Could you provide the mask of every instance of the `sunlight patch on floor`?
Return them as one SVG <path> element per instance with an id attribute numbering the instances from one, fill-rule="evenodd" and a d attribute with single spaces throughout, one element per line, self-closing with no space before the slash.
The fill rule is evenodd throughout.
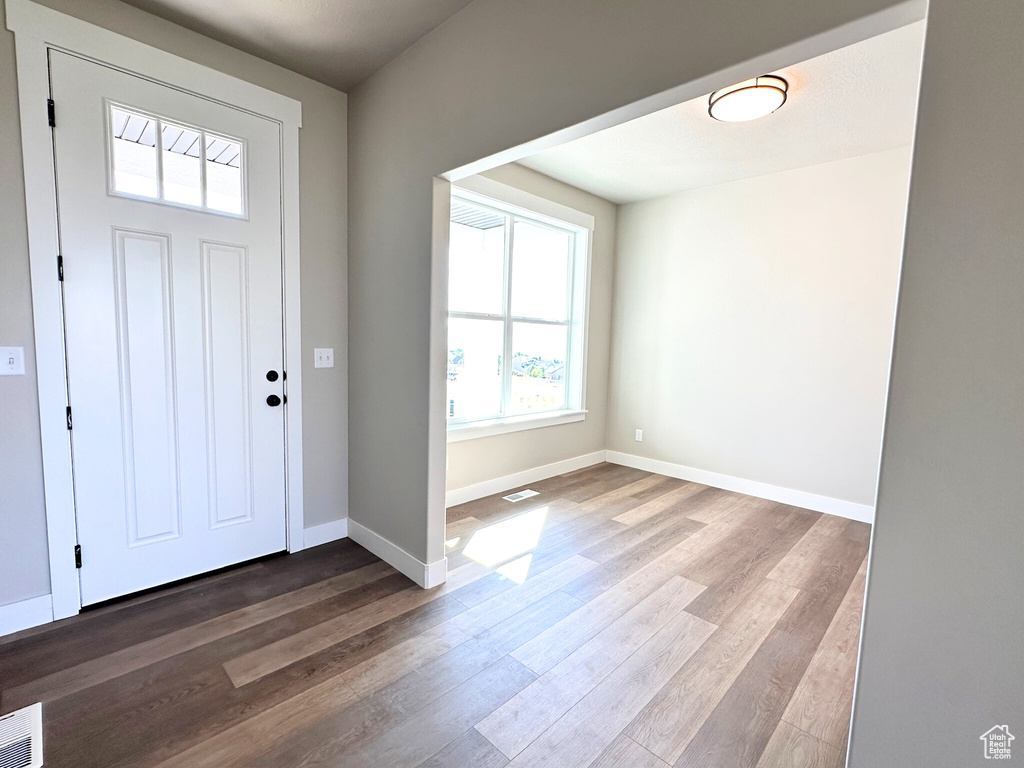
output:
<path id="1" fill-rule="evenodd" d="M 529 570 L 533 557 L 533 553 L 529 553 L 523 556 L 501 566 L 496 569 L 497 573 L 518 584 L 524 583 L 527 578 Z"/>
<path id="2" fill-rule="evenodd" d="M 539 543 L 549 508 L 544 506 L 481 529 L 475 532 L 463 551 L 466 556 L 487 567 L 493 567 L 530 551 Z"/>

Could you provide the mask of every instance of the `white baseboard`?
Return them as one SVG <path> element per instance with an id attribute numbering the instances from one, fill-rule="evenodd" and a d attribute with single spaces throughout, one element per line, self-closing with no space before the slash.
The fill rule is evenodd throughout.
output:
<path id="1" fill-rule="evenodd" d="M 53 621 L 52 596 L 48 594 L 0 607 L 0 636 L 8 635 L 26 629 Z"/>
<path id="2" fill-rule="evenodd" d="M 606 452 L 603 450 L 575 457 L 493 479 L 472 485 L 446 491 L 446 506 L 451 507 L 524 485 L 553 477 L 600 463 L 604 461 Z"/>
<path id="3" fill-rule="evenodd" d="M 663 461 L 609 450 L 605 459 L 609 462 L 736 492 L 871 524 L 874 520 L 874 510 L 872 506 L 773 485 Z"/>
<path id="4" fill-rule="evenodd" d="M 351 539 L 382 559 L 422 587 L 431 588 L 446 582 L 447 574 L 447 557 L 431 563 L 425 563 L 377 533 L 353 520 L 348 521 L 348 534 Z"/>
<path id="5" fill-rule="evenodd" d="M 308 548 L 320 545 L 344 538 L 348 537 L 348 518 L 343 518 L 339 520 L 332 521 L 304 529 L 303 536 L 303 547 Z"/>

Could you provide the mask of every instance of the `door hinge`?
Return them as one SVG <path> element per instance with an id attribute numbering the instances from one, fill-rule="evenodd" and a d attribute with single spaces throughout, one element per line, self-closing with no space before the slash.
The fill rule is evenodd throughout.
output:
<path id="1" fill-rule="evenodd" d="M 82 551 L 80 545 L 75 545 L 74 549 L 75 563 L 75 568 L 82 568 Z"/>
<path id="2" fill-rule="evenodd" d="M 70 405 L 66 407 L 66 413 L 67 429 L 71 431 L 73 427 L 72 424 L 72 409 Z"/>
<path id="3" fill-rule="evenodd" d="M 62 282 L 64 281 L 64 272 L 63 259 L 62 255 L 58 254 L 57 258 L 57 262 L 58 280 Z"/>
<path id="4" fill-rule="evenodd" d="M 48 125 L 51 127 L 55 127 L 55 104 L 53 99 L 47 99 L 47 105 Z"/>

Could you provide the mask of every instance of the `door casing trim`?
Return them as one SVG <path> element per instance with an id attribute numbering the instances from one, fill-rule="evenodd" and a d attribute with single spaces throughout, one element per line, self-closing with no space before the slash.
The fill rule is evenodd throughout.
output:
<path id="1" fill-rule="evenodd" d="M 81 610 L 81 592 L 73 551 L 77 541 L 70 437 L 66 422 L 67 390 L 61 293 L 57 275 L 58 231 L 53 147 L 46 106 L 49 95 L 48 49 L 59 50 L 275 121 L 281 125 L 282 155 L 282 215 L 284 346 L 288 400 L 285 413 L 286 529 L 289 553 L 303 549 L 303 496 L 299 222 L 298 132 L 301 126 L 301 102 L 27 0 L 6 0 L 7 26 L 15 35 L 18 88 L 28 230 L 32 305 L 53 619 L 72 617 Z"/>

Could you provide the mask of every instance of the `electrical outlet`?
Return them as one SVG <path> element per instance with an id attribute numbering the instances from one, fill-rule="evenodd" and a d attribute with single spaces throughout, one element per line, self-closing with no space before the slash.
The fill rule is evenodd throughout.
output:
<path id="1" fill-rule="evenodd" d="M 636 429 L 635 432 L 635 441 L 638 442 L 642 442 L 643 440 L 643 430 L 641 429 Z"/>
<path id="2" fill-rule="evenodd" d="M 334 352 L 333 348 L 315 348 L 314 352 L 315 368 L 334 368 Z"/>
<path id="3" fill-rule="evenodd" d="M 25 375 L 24 352 L 24 347 L 0 347 L 0 375 Z"/>

